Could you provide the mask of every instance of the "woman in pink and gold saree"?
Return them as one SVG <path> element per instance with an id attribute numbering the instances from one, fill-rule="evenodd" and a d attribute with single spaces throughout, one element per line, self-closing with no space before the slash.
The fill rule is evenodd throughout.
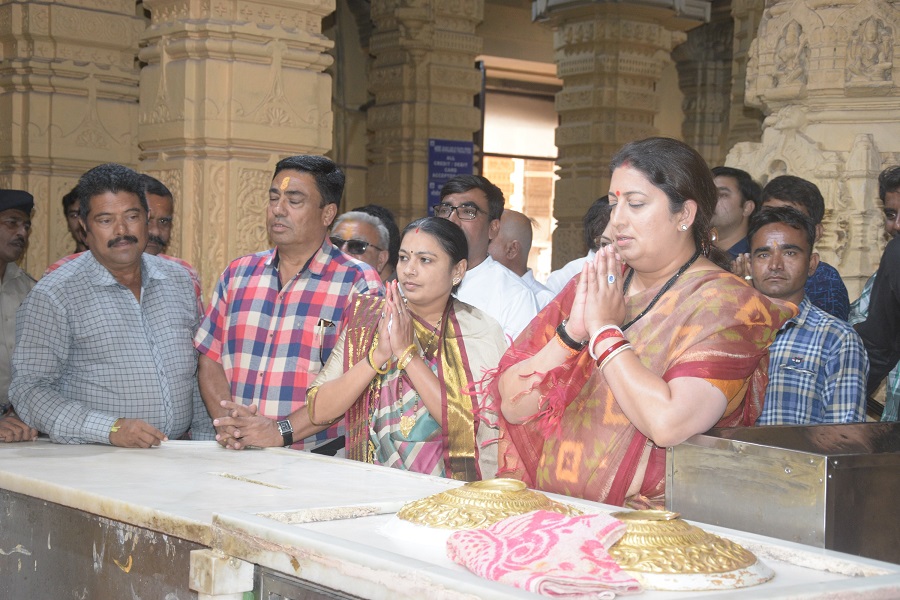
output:
<path id="1" fill-rule="evenodd" d="M 792 307 L 772 301 L 720 266 L 728 261 L 711 244 L 710 218 L 715 208 L 717 195 L 710 171 L 700 155 L 681 142 L 664 138 L 652 138 L 625 145 L 612 160 L 609 197 L 613 212 L 605 235 L 612 240 L 530 324 L 504 356 L 490 384 L 491 396 L 501 404 L 500 476 L 516 477 L 539 489 L 617 505 L 658 508 L 664 500 L 665 449 L 716 426 L 752 426 L 761 411 L 767 380 L 768 348 L 782 324 L 794 314 Z"/>
<path id="2" fill-rule="evenodd" d="M 308 419 L 318 428 L 346 415 L 346 457 L 364 462 L 469 481 L 493 477 L 496 470 L 497 416 L 484 408 L 475 385 L 489 369 L 495 368 L 506 346 L 500 324 L 477 309 L 450 296 L 465 274 L 468 249 L 464 233 L 457 225 L 445 219 L 427 218 L 412 222 L 403 232 L 397 270 L 398 281 L 388 284 L 386 298 L 358 296 L 337 345 L 307 394 Z"/>

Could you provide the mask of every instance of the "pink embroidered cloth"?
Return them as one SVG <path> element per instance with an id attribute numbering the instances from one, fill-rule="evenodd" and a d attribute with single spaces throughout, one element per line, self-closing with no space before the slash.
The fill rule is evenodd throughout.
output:
<path id="1" fill-rule="evenodd" d="M 477 575 L 546 596 L 577 599 L 604 600 L 614 598 L 616 594 L 629 594 L 641 591 L 639 583 L 620 568 L 606 550 L 625 533 L 625 524 L 607 515 L 597 514 L 572 517 L 549 511 L 536 511 L 508 518 L 482 530 L 457 531 L 449 537 L 447 546 L 448 556 Z"/>

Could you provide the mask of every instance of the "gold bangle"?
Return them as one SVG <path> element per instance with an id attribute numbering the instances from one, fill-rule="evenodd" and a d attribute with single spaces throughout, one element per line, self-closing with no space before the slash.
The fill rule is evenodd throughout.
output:
<path id="1" fill-rule="evenodd" d="M 121 418 L 117 418 L 115 422 L 113 424 L 110 429 L 110 433 L 115 433 L 119 431 L 121 427 L 116 424 L 121 420 Z"/>
<path id="2" fill-rule="evenodd" d="M 375 363 L 374 356 L 374 351 L 377 345 L 373 344 L 369 351 L 367 356 L 369 364 L 377 374 L 381 375 L 386 374 L 389 370 L 389 366 L 381 370 Z M 390 365 L 390 360 L 385 364 Z"/>
<path id="3" fill-rule="evenodd" d="M 330 421 L 323 423 L 319 423 L 314 420 L 314 409 L 315 401 L 319 388 L 318 386 L 316 387 L 309 388 L 307 392 L 306 403 L 307 412 L 310 423 L 315 426 L 328 426 L 335 423 L 341 418 L 340 416 Z"/>
<path id="4" fill-rule="evenodd" d="M 417 346 L 413 343 L 405 349 L 398 360 L 398 369 L 401 370 L 405 369 L 411 361 L 415 354 L 417 350 Z"/>

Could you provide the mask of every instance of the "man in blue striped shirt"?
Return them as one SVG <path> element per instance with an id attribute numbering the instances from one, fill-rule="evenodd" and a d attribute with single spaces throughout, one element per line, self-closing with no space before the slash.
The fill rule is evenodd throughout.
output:
<path id="1" fill-rule="evenodd" d="M 751 247 L 751 270 L 754 286 L 769 297 L 791 302 L 799 306 L 799 314 L 784 325 L 770 348 L 769 379 L 763 410 L 757 425 L 814 424 L 863 421 L 865 417 L 865 394 L 869 363 L 862 341 L 850 325 L 813 305 L 803 290 L 807 279 L 816 269 L 819 257 L 812 250 L 815 239 L 815 225 L 805 215 L 792 207 L 765 207 L 751 218 L 748 236 Z"/>

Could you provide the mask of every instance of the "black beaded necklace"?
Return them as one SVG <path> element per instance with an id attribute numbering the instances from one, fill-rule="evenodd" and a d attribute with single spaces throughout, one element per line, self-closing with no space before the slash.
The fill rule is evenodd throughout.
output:
<path id="1" fill-rule="evenodd" d="M 636 322 L 648 313 L 660 299 L 674 284 L 681 275 L 699 258 L 701 251 L 698 249 L 690 259 L 680 267 L 680 269 L 667 281 L 656 295 L 644 309 L 632 320 L 621 327 L 623 331 L 627 329 Z M 633 268 L 626 277 L 623 287 L 623 293 L 627 293 L 632 278 L 634 274 Z"/>

